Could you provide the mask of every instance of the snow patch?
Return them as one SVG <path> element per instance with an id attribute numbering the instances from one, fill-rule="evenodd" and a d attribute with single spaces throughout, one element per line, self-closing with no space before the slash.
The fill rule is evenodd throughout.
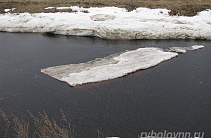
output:
<path id="1" fill-rule="evenodd" d="M 48 8 L 43 8 L 47 10 L 48 9 L 55 9 L 55 7 L 46 7 Z"/>
<path id="2" fill-rule="evenodd" d="M 4 9 L 4 12 L 8 12 L 13 11 L 17 8 L 14 8 L 10 9 Z"/>

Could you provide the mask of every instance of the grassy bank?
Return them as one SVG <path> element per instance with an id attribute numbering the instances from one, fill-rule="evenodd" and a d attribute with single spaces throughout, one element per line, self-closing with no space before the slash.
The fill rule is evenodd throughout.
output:
<path id="1" fill-rule="evenodd" d="M 1 114 L 4 120 L 4 138 L 12 138 L 10 137 L 19 138 L 28 138 L 30 137 L 29 134 L 30 127 L 35 127 L 36 129 L 34 133 L 32 133 L 33 135 L 33 137 L 48 138 L 73 138 L 74 134 L 74 126 L 72 126 L 71 121 L 72 120 L 69 121 L 67 120 L 65 115 L 61 109 L 62 119 L 64 123 L 63 125 L 59 125 L 53 118 L 51 119 L 49 119 L 49 118 L 45 112 L 46 111 L 42 111 L 45 113 L 39 113 L 40 116 L 39 117 L 35 117 L 32 113 L 28 111 L 34 122 L 33 125 L 26 121 L 15 116 L 11 116 L 9 117 L 2 111 L 1 110 Z"/>
<path id="2" fill-rule="evenodd" d="M 114 6 L 128 9 L 129 11 L 135 9 L 135 7 L 139 7 L 158 8 L 166 8 L 170 10 L 171 10 L 170 14 L 173 15 L 180 13 L 180 15 L 191 16 L 193 16 L 197 14 L 197 13 L 206 9 L 211 9 L 211 0 L 58 0 L 8 0 L 0 0 L 0 13 L 4 13 L 4 9 L 9 8 L 16 8 L 13 12 L 19 13 L 26 12 L 34 13 L 47 12 L 57 12 L 59 11 L 54 9 L 44 10 L 44 8 L 49 7 L 73 6 L 92 7 L 97 7 Z M 65 11 L 68 12 L 72 12 L 70 11 Z"/>

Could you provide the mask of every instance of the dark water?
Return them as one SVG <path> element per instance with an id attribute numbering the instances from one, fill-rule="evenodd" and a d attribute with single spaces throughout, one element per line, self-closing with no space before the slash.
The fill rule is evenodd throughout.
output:
<path id="1" fill-rule="evenodd" d="M 170 132 L 205 132 L 205 138 L 211 138 L 211 84 L 211 41 L 179 40 L 143 40 L 133 41 L 103 40 L 98 38 L 92 37 L 56 36 L 48 36 L 40 34 L 16 33 L 0 33 L 0 107 L 12 120 L 12 115 L 29 120 L 30 125 L 30 138 L 34 133 L 33 121 L 27 110 L 36 116 L 44 110 L 50 118 L 54 118 L 58 123 L 62 123 L 60 109 L 62 109 L 68 119 L 72 119 L 72 124 L 75 125 L 76 138 L 97 138 L 97 129 L 105 136 L 118 136 L 122 138 L 137 138 L 141 132 L 150 132 L 153 130 L 157 132 L 163 132 L 166 130 Z M 196 44 L 203 44 L 205 48 L 195 51 L 189 51 L 185 54 L 181 54 L 177 57 L 171 60 L 162 63 L 155 67 L 145 70 L 139 71 L 123 78 L 75 87 L 71 87 L 65 83 L 56 80 L 39 72 L 41 68 L 65 64 L 86 62 L 94 59 L 98 57 L 103 57 L 126 50 L 132 50 L 141 47 L 157 47 L 166 48 L 174 46 L 190 46 Z M 4 121 L 0 116 L 1 138 L 4 133 Z"/>

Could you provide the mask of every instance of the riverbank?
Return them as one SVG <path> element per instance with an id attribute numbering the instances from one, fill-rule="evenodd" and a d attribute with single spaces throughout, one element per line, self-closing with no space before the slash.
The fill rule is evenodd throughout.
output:
<path id="1" fill-rule="evenodd" d="M 193 16 L 197 14 L 197 12 L 204 11 L 202 10 L 210 9 L 211 5 L 211 0 L 62 0 L 58 1 L 52 0 L 4 0 L 0 2 L 0 13 L 4 13 L 4 9 L 13 8 L 17 8 L 11 12 L 16 13 L 21 13 L 26 12 L 33 13 L 50 12 L 54 12 L 63 11 L 70 12 L 72 11 L 61 9 L 63 10 L 48 9 L 50 10 L 45 10 L 43 9 L 50 6 L 53 7 L 61 7 L 78 6 L 86 8 L 93 7 L 100 7 L 113 6 L 121 8 L 125 8 L 130 11 L 135 9 L 137 7 L 145 7 L 153 9 L 160 8 L 165 8 L 171 10 L 169 15 L 175 15 L 177 14 L 187 16 Z"/>
<path id="2" fill-rule="evenodd" d="M 197 15 L 192 17 L 182 16 L 170 16 L 169 13 L 170 11 L 166 9 L 160 9 L 138 8 L 134 10 L 129 12 L 125 9 L 116 7 L 86 8 L 75 6 L 71 7 L 47 7 L 43 10 L 68 10 L 75 11 L 70 13 L 66 12 L 48 13 L 23 13 L 13 14 L 9 13 L 0 15 L 0 31 L 11 32 L 29 32 L 48 33 L 64 35 L 88 36 L 92 36 L 99 37 L 105 39 L 124 39 L 128 40 L 135 39 L 200 39 L 211 40 L 211 10 L 206 10 L 201 12 Z"/>

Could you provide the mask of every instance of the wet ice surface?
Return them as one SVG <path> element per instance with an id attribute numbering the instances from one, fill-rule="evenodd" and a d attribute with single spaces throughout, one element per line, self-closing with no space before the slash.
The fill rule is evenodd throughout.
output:
<path id="1" fill-rule="evenodd" d="M 186 53 L 187 50 L 196 50 L 197 49 L 205 47 L 202 45 L 193 45 L 195 46 L 185 47 L 171 47 L 168 49 L 166 49 L 166 51 L 170 51 L 180 53 Z"/>
<path id="2" fill-rule="evenodd" d="M 192 17 L 178 16 L 169 16 L 169 10 L 165 9 L 159 9 L 137 8 L 136 10 L 129 12 L 126 9 L 114 7 L 90 8 L 80 8 L 76 6 L 74 7 L 57 7 L 57 9 L 65 9 L 69 8 L 76 12 L 70 13 L 36 13 L 32 14 L 28 13 L 13 14 L 9 13 L 4 14 L 0 14 L 0 31 L 13 32 L 50 32 L 54 34 L 72 35 L 83 36 L 96 36 L 101 38 L 110 39 L 206 39 L 211 40 L 211 10 L 206 10 L 201 12 L 197 15 Z M 54 7 L 49 7 L 45 9 L 56 8 Z"/>
<path id="3" fill-rule="evenodd" d="M 177 56 L 178 54 L 174 52 L 164 52 L 163 49 L 151 47 L 152 48 L 148 47 L 149 48 L 140 48 L 136 50 L 130 51 L 126 51 L 122 53 L 120 53 L 114 54 L 104 58 L 98 58 L 92 61 L 90 61 L 86 63 L 74 64 L 51 67 L 45 69 L 41 69 L 41 72 L 61 81 L 67 82 L 70 86 L 83 85 L 81 84 L 93 82 L 98 82 L 106 80 L 113 79 L 124 76 L 128 74 L 136 71 L 142 69 L 146 69 L 154 66 L 166 60 L 168 60 L 172 58 Z M 174 51 L 184 53 L 188 50 L 194 50 L 205 47 L 201 45 L 193 45 L 195 46 L 185 47 L 175 47 L 169 48 L 169 51 Z"/>

